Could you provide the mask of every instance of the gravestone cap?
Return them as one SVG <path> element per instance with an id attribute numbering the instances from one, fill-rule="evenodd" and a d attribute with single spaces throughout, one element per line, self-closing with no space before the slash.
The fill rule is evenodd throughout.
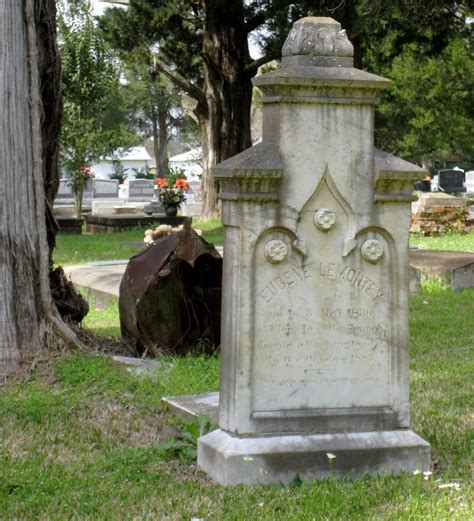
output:
<path id="1" fill-rule="evenodd" d="M 284 67 L 301 65 L 305 66 L 340 67 L 352 67 L 354 49 L 346 34 L 346 31 L 341 29 L 340 23 L 330 17 L 305 17 L 296 22 L 293 26 L 282 48 L 282 63 Z"/>

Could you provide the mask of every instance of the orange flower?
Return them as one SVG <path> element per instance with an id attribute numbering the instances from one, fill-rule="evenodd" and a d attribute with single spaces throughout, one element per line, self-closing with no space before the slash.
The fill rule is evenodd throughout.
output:
<path id="1" fill-rule="evenodd" d="M 166 188 L 168 187 L 168 183 L 166 179 L 162 178 L 156 178 L 155 180 L 155 184 L 160 188 Z"/>
<path id="2" fill-rule="evenodd" d="M 174 189 L 175 188 L 183 190 L 187 190 L 189 187 L 189 185 L 186 180 L 182 179 L 177 179 L 174 185 Z"/>

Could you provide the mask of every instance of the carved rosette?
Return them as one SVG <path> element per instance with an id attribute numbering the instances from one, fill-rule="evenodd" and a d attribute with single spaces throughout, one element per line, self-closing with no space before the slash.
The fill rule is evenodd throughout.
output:
<path id="1" fill-rule="evenodd" d="M 273 264 L 277 264 L 282 262 L 287 259 L 289 253 L 289 249 L 287 245 L 283 240 L 279 239 L 270 239 L 266 244 L 264 249 L 265 257 L 269 262 Z"/>
<path id="2" fill-rule="evenodd" d="M 361 253 L 363 258 L 368 262 L 375 264 L 379 262 L 383 258 L 384 252 L 382 244 L 379 240 L 375 239 L 368 239 L 362 244 L 361 249 Z"/>
<path id="3" fill-rule="evenodd" d="M 326 208 L 321 208 L 315 212 L 314 218 L 314 222 L 317 228 L 322 231 L 325 232 L 329 231 L 332 228 L 336 221 L 336 217 L 335 213 Z"/>

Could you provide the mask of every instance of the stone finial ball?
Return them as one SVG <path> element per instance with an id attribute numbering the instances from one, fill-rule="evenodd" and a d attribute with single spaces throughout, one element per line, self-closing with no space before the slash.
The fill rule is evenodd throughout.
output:
<path id="1" fill-rule="evenodd" d="M 312 56 L 350 58 L 353 56 L 353 47 L 346 34 L 345 30 L 342 30 L 340 23 L 333 19 L 328 17 L 306 17 L 295 22 L 282 48 L 282 56 L 286 57 L 307 55 Z"/>

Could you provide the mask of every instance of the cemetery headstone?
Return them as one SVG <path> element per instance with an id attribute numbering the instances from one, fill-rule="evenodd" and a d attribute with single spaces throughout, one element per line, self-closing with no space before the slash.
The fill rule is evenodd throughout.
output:
<path id="1" fill-rule="evenodd" d="M 154 192 L 154 184 L 152 180 L 142 179 L 132 180 L 129 183 L 129 192 L 128 201 L 150 201 L 153 196 Z"/>
<path id="2" fill-rule="evenodd" d="M 464 186 L 465 178 L 464 172 L 462 170 L 450 169 L 443 170 L 438 170 L 438 181 L 439 187 L 442 191 L 450 193 L 457 193 L 466 191 L 466 187 Z"/>
<path id="3" fill-rule="evenodd" d="M 213 172 L 221 184 L 222 218 L 225 229 L 222 316 L 222 344 L 219 429 L 198 439 L 198 466 L 223 485 L 290 482 L 297 476 L 305 480 L 333 477 L 360 477 L 366 474 L 392 474 L 429 468 L 429 444 L 409 429 L 408 359 L 408 237 L 412 186 L 426 172 L 404 160 L 374 149 L 374 107 L 379 91 L 390 83 L 385 79 L 353 68 L 353 47 L 339 23 L 331 18 L 308 18 L 296 22 L 283 47 L 282 68 L 253 80 L 263 93 L 263 142 L 218 165 Z"/>
<path id="4" fill-rule="evenodd" d="M 61 179 L 59 183 L 58 191 L 56 196 L 56 200 L 57 202 L 67 200 L 74 200 L 74 196 L 71 189 L 68 184 L 67 180 L 65 179 Z"/>
<path id="5" fill-rule="evenodd" d="M 113 180 L 93 179 L 93 194 L 95 198 L 117 198 L 119 190 L 118 186 L 119 184 L 117 180 Z"/>
<path id="6" fill-rule="evenodd" d="M 474 171 L 469 171 L 465 173 L 466 182 L 465 180 L 466 187 L 466 191 L 470 194 L 474 193 Z"/>
<path id="7" fill-rule="evenodd" d="M 83 193 L 83 206 L 91 206 L 92 200 L 94 196 L 93 183 L 94 180 L 90 179 L 88 179 L 85 185 Z"/>

